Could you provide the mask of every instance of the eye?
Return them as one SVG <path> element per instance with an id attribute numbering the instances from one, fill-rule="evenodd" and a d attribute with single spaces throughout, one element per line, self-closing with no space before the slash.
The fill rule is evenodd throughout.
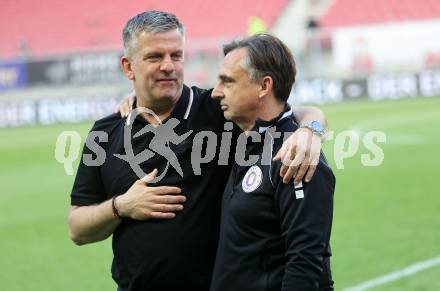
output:
<path id="1" fill-rule="evenodd" d="M 235 80 L 229 77 L 224 75 L 221 75 L 217 78 L 219 79 L 219 83 L 226 87 L 230 87 L 235 81 Z"/>
<path id="2" fill-rule="evenodd" d="M 223 81 L 223 84 L 224 82 L 225 86 L 230 86 L 231 84 L 232 86 L 233 80 L 229 78 L 225 78 Z"/>
<path id="3" fill-rule="evenodd" d="M 171 56 L 173 58 L 171 59 L 175 61 L 179 61 L 183 60 L 183 54 L 179 53 L 175 54 Z"/>
<path id="4" fill-rule="evenodd" d="M 161 57 L 160 55 L 148 55 L 144 57 L 144 60 L 153 62 L 158 61 L 162 58 Z"/>

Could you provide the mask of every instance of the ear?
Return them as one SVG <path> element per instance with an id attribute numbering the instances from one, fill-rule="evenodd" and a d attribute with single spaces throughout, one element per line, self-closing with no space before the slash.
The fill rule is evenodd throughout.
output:
<path id="1" fill-rule="evenodd" d="M 272 77 L 268 76 L 266 76 L 262 79 L 261 88 L 261 89 L 259 93 L 259 98 L 262 98 L 269 94 L 272 91 L 273 87 L 273 81 Z"/>
<path id="2" fill-rule="evenodd" d="M 132 62 L 129 57 L 128 57 L 124 55 L 124 56 L 121 57 L 121 67 L 124 73 L 127 77 L 128 79 L 133 81 L 135 78 L 132 68 Z"/>

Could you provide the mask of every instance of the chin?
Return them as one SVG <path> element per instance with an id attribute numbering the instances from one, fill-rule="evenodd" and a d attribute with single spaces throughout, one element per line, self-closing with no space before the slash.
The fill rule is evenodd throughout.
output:
<path id="1" fill-rule="evenodd" d="M 232 114 L 230 114 L 226 111 L 225 110 L 224 115 L 225 119 L 229 121 L 234 121 L 233 118 L 234 117 L 230 115 Z"/>
<path id="2" fill-rule="evenodd" d="M 158 96 L 160 99 L 165 98 L 174 98 L 176 97 L 178 93 L 178 89 L 175 87 L 171 88 L 166 88 L 159 90 L 158 89 L 158 94 L 155 96 Z"/>
<path id="3" fill-rule="evenodd" d="M 169 91 L 171 90 L 166 90 L 168 91 L 163 91 L 157 94 L 155 94 L 155 99 L 160 100 L 171 99 L 175 99 L 177 94 L 177 91 L 175 90 Z"/>

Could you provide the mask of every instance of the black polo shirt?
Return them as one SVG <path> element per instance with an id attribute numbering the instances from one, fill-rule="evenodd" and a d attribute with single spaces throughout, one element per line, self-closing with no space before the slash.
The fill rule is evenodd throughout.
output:
<path id="1" fill-rule="evenodd" d="M 335 178 L 322 153 L 317 169 L 310 183 L 302 183 L 297 186 L 284 184 L 279 174 L 281 162 L 263 163 L 261 158 L 252 166 L 240 166 L 235 163 L 232 170 L 223 195 L 220 239 L 216 259 L 212 282 L 211 291 L 243 291 L 274 290 L 304 291 L 321 290 L 333 290 L 329 261 L 330 253 L 329 244 L 332 219 Z M 256 155 L 262 158 L 265 147 L 269 146 L 268 152 L 273 156 L 282 146 L 282 138 L 273 138 L 275 135 L 269 131 L 275 127 L 278 132 L 293 132 L 297 129 L 287 109 L 272 121 L 257 121 L 253 130 L 260 134 L 262 142 L 267 135 L 268 143 L 259 142 L 251 143 L 249 138 L 245 156 Z"/>
<path id="2" fill-rule="evenodd" d="M 217 156 L 211 162 L 201 165 L 201 175 L 195 175 L 191 163 L 191 153 L 194 135 L 201 131 L 213 131 L 220 138 L 224 128 L 225 120 L 217 100 L 210 99 L 211 91 L 194 87 L 190 88 L 184 86 L 183 92 L 174 110 L 169 118 L 176 118 L 180 122 L 174 131 L 180 136 L 193 129 L 189 138 L 177 145 L 169 144 L 183 169 L 183 178 L 170 166 L 164 178 L 153 186 L 167 185 L 180 187 L 187 200 L 184 205 L 184 210 L 171 220 L 162 220 L 154 219 L 143 221 L 124 219 L 113 233 L 113 248 L 114 258 L 112 266 L 112 276 L 123 290 L 208 290 L 210 282 L 218 239 L 221 198 L 230 170 L 230 165 L 218 166 Z M 126 118 L 122 118 L 116 113 L 96 122 L 91 131 L 103 131 L 108 134 L 108 142 L 95 141 L 106 151 L 106 159 L 103 165 L 93 167 L 85 165 L 82 158 L 78 170 L 71 196 L 71 205 L 90 205 L 100 203 L 114 196 L 125 193 L 138 178 L 127 162 L 114 155 L 125 155 L 124 144 L 124 128 L 129 125 Z M 148 124 L 140 115 L 133 121 L 131 134 L 134 154 L 138 154 L 148 147 L 154 134 L 150 132 L 135 138 L 132 136 Z M 167 162 L 163 156 L 157 154 L 140 165 L 145 174 L 156 168 L 162 173 Z M 84 147 L 83 153 L 95 155 L 88 147 Z"/>

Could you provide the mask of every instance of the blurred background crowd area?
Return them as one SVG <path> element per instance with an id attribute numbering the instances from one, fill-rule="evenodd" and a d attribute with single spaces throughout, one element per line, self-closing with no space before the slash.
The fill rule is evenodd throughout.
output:
<path id="1" fill-rule="evenodd" d="M 211 88 L 216 80 L 216 73 L 222 57 L 221 46 L 230 39 L 262 31 L 271 32 L 283 40 L 293 50 L 298 66 L 298 79 L 290 98 L 293 104 L 340 102 L 349 99 L 371 99 L 376 100 L 439 95 L 440 91 L 440 0 L 273 0 L 269 2 L 260 0 L 184 1 L 162 0 L 126 1 L 118 0 L 106 2 L 94 0 L 62 1 L 1 0 L 0 16 L 0 127 L 80 121 L 94 119 L 107 114 L 131 88 L 120 68 L 122 49 L 121 31 L 127 20 L 134 15 L 146 10 L 155 9 L 174 12 L 186 26 L 185 84 Z"/>

